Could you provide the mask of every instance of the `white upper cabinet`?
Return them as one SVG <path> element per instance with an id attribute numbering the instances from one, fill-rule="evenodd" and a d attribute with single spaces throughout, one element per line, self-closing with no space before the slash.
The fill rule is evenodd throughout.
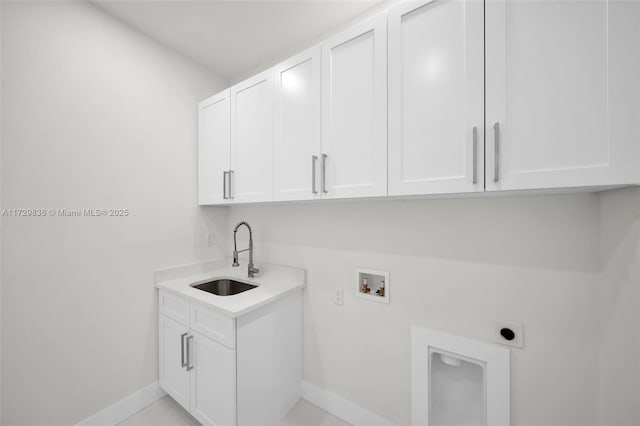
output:
<path id="1" fill-rule="evenodd" d="M 274 123 L 273 104 L 273 85 L 271 72 L 267 71 L 242 82 L 232 87 L 230 92 L 231 104 L 231 161 L 230 196 L 234 202 L 256 202 L 273 200 L 273 144 L 274 136 L 273 127 Z"/>
<path id="2" fill-rule="evenodd" d="M 629 64 L 619 55 L 620 43 L 628 45 L 631 40 L 615 36 L 627 26 L 624 9 L 637 9 L 633 2 L 585 1 L 493 0 L 486 3 L 486 127 L 487 190 L 571 187 L 630 183 L 636 180 L 637 158 L 637 141 L 627 132 L 622 132 L 619 121 L 632 92 L 638 93 L 638 78 L 621 80 L 617 78 Z M 638 25 L 637 11 L 634 26 Z"/>
<path id="3" fill-rule="evenodd" d="M 484 191 L 484 31 L 483 2 L 475 0 L 432 0 L 402 3 L 389 11 L 389 183 L 389 195 L 401 195 Z"/>
<path id="4" fill-rule="evenodd" d="M 198 154 L 198 192 L 199 204 L 203 205 L 210 204 L 224 204 L 228 202 L 228 187 L 229 179 L 231 142 L 230 137 L 230 91 L 226 90 L 199 103 L 199 131 Z"/>
<path id="5" fill-rule="evenodd" d="M 306 200 L 320 197 L 318 160 L 321 148 L 321 58 L 320 47 L 316 46 L 290 59 L 274 68 L 275 88 L 275 118 L 274 199 L 279 200 Z"/>
<path id="6" fill-rule="evenodd" d="M 319 160 L 323 174 L 320 189 L 326 191 L 325 196 L 329 198 L 383 196 L 387 194 L 387 48 L 386 13 L 349 29 L 322 43 L 322 120 L 322 142 L 323 154 Z"/>
<path id="7" fill-rule="evenodd" d="M 418 195 L 491 191 L 615 186 L 640 183 L 640 79 L 638 69 L 640 61 L 640 1 L 621 0 L 421 0 L 398 3 L 387 12 L 352 27 L 277 66 L 200 103 L 199 166 L 199 204 Z"/>

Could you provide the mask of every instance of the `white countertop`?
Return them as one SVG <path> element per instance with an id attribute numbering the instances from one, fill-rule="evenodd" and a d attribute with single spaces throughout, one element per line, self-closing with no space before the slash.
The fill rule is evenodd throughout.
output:
<path id="1" fill-rule="evenodd" d="M 155 272 L 156 287 L 210 306 L 226 316 L 237 317 L 280 298 L 290 292 L 304 287 L 306 282 L 306 272 L 302 269 L 270 264 L 255 264 L 260 270 L 260 274 L 253 278 L 247 278 L 247 264 L 243 263 L 238 267 L 231 267 L 231 259 L 217 259 L 213 261 L 192 264 L 159 270 Z M 224 278 L 228 278 L 258 286 L 258 287 L 235 295 L 225 296 L 219 296 L 191 287 L 191 285 Z"/>

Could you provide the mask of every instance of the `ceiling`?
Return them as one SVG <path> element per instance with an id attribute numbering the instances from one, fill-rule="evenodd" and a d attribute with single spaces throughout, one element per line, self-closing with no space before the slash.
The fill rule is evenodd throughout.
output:
<path id="1" fill-rule="evenodd" d="M 342 27 L 359 16 L 372 10 L 389 0 L 290 0 L 286 1 L 204 0 L 135 0 L 123 1 L 95 0 L 94 4 L 129 25 L 211 69 L 214 73 L 230 82 L 236 82 L 254 72 L 259 71 L 259 67 L 271 65 L 313 44 L 332 31 Z"/>

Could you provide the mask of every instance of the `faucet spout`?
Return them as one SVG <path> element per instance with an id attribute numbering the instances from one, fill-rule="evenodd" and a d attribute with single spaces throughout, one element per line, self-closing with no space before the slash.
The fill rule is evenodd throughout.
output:
<path id="1" fill-rule="evenodd" d="M 236 225 L 233 231 L 234 239 L 233 261 L 232 266 L 237 268 L 239 265 L 238 258 L 238 254 L 245 251 L 249 251 L 248 277 L 253 278 L 257 272 L 259 274 L 259 269 L 254 267 L 253 258 L 253 245 L 252 230 L 250 226 L 246 221 L 242 221 Z M 246 249 L 238 251 L 237 248 L 237 231 L 242 225 L 246 226 L 249 232 L 249 247 Z"/>

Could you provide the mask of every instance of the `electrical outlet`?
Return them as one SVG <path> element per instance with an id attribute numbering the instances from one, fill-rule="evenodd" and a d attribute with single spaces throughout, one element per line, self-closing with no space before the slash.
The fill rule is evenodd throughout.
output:
<path id="1" fill-rule="evenodd" d="M 212 247 L 214 243 L 214 237 L 212 233 L 210 232 L 205 232 L 204 238 L 206 247 Z"/>
<path id="2" fill-rule="evenodd" d="M 494 326 L 494 341 L 503 345 L 524 349 L 524 340 L 523 325 L 522 323 L 507 321 L 495 321 Z"/>
<path id="3" fill-rule="evenodd" d="M 341 289 L 336 289 L 334 299 L 334 303 L 337 305 L 343 305 L 343 290 Z"/>

